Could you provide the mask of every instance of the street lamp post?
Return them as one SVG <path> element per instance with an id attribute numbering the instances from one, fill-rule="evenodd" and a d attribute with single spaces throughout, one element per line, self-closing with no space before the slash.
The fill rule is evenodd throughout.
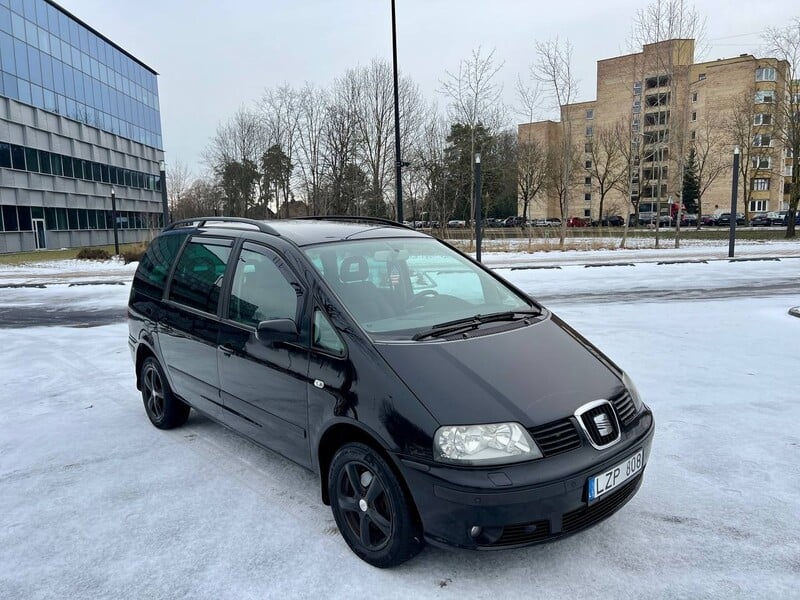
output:
<path id="1" fill-rule="evenodd" d="M 728 257 L 734 258 L 735 236 L 737 209 L 737 203 L 738 181 L 739 171 L 740 151 L 739 146 L 734 147 L 733 166 L 732 188 L 731 199 L 730 221 L 729 230 L 729 244 Z"/>
<path id="2" fill-rule="evenodd" d="M 115 250 L 115 255 L 119 255 L 118 225 L 117 224 L 116 197 L 115 190 L 112 185 L 111 192 L 112 218 L 113 229 Z"/>
<path id="3" fill-rule="evenodd" d="M 402 169 L 400 137 L 399 104 L 398 79 L 397 58 L 396 28 L 395 9 L 395 0 L 391 1 L 392 22 L 393 68 L 394 86 L 394 110 L 395 132 L 395 155 L 396 177 L 396 189 L 397 221 L 403 223 L 402 175 Z"/>
<path id="4" fill-rule="evenodd" d="M 169 214 L 168 197 L 166 183 L 166 168 L 165 161 L 161 160 L 159 164 L 160 170 L 160 179 L 162 203 L 163 223 L 163 227 L 167 227 L 170 222 Z"/>
<path id="5" fill-rule="evenodd" d="M 475 213 L 474 217 L 475 221 L 476 243 L 476 261 L 481 262 L 482 225 L 481 186 L 481 158 L 480 153 L 476 153 L 474 157 L 475 163 L 475 200 L 474 204 L 475 208 Z"/>

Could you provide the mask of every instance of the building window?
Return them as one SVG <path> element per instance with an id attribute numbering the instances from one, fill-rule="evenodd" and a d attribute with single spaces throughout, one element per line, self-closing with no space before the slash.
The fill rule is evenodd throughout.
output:
<path id="1" fill-rule="evenodd" d="M 771 165 L 771 157 L 765 156 L 756 155 L 756 156 L 751 157 L 751 165 L 756 169 L 769 169 Z"/>
<path id="2" fill-rule="evenodd" d="M 786 177 L 792 177 L 793 175 L 793 165 L 786 165 L 785 168 L 784 173 Z"/>
<path id="3" fill-rule="evenodd" d="M 772 91 L 756 91 L 754 99 L 755 103 L 774 103 L 774 95 Z"/>
<path id="4" fill-rule="evenodd" d="M 650 77 L 645 80 L 645 85 L 646 89 L 649 89 L 659 87 L 665 87 L 670 85 L 670 77 L 667 75 L 662 75 L 657 77 Z"/>
<path id="5" fill-rule="evenodd" d="M 590 153 L 592 150 L 592 144 L 590 143 L 586 143 L 585 146 L 585 151 L 586 153 Z"/>
<path id="6" fill-rule="evenodd" d="M 753 137 L 753 147 L 767 147 L 771 146 L 771 136 L 763 134 L 758 134 Z"/>
<path id="7" fill-rule="evenodd" d="M 697 112 L 695 111 L 694 110 L 691 114 L 691 121 L 697 121 Z"/>
<path id="8" fill-rule="evenodd" d="M 584 180 L 584 184 L 587 185 L 591 185 L 592 181 L 592 180 L 591 176 L 586 176 Z"/>
<path id="9" fill-rule="evenodd" d="M 586 119 L 593 119 L 593 109 L 587 109 L 586 112 Z"/>
<path id="10" fill-rule="evenodd" d="M 692 141 L 696 140 L 696 131 L 691 131 L 690 137 Z"/>
<path id="11" fill-rule="evenodd" d="M 591 126 L 587 126 L 585 130 L 585 133 L 587 137 L 591 137 L 593 134 L 593 127 Z"/>
<path id="12" fill-rule="evenodd" d="M 698 92 L 693 92 L 691 95 L 691 102 L 693 102 L 694 103 L 698 101 Z"/>
<path id="13" fill-rule="evenodd" d="M 768 191 L 770 188 L 770 179 L 766 178 L 755 178 L 751 180 L 751 189 L 754 191 Z"/>
<path id="14" fill-rule="evenodd" d="M 585 167 L 586 169 L 590 169 L 592 166 L 592 161 L 590 160 L 586 160 L 585 163 Z"/>
<path id="15" fill-rule="evenodd" d="M 700 73 L 697 80 L 702 81 L 706 79 L 706 73 Z"/>
<path id="16" fill-rule="evenodd" d="M 588 202 L 590 202 L 592 199 L 592 194 L 590 193 L 585 193 L 584 196 L 584 200 Z"/>
<path id="17" fill-rule="evenodd" d="M 756 69 L 756 81 L 776 81 L 776 69 L 771 67 L 765 67 Z"/>
<path id="18" fill-rule="evenodd" d="M 753 121 L 753 125 L 759 126 L 762 125 L 771 125 L 771 114 L 758 113 L 754 115 Z"/>
<path id="19" fill-rule="evenodd" d="M 590 218 L 591 216 L 591 210 L 590 208 L 588 209 L 584 209 L 584 217 Z"/>
<path id="20" fill-rule="evenodd" d="M 761 212 L 768 211 L 768 200 L 753 200 L 749 202 L 749 212 Z"/>

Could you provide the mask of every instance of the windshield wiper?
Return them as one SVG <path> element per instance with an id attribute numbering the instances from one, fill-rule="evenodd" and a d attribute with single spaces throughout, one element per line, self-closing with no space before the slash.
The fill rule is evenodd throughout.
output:
<path id="1" fill-rule="evenodd" d="M 511 321 L 519 320 L 541 315 L 542 311 L 538 309 L 531 310 L 511 311 L 484 314 L 486 315 L 478 314 L 473 316 L 437 324 L 426 330 L 417 333 L 412 336 L 412 340 L 416 341 L 427 338 L 430 338 L 467 331 L 478 328 L 480 325 L 492 322 Z"/>

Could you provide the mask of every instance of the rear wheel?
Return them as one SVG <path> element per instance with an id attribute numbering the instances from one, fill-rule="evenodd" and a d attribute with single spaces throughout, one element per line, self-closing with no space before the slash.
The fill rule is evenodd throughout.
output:
<path id="1" fill-rule="evenodd" d="M 341 534 L 354 553 L 367 563 L 381 568 L 399 565 L 416 555 L 422 548 L 421 533 L 408 499 L 391 468 L 380 454 L 368 446 L 360 443 L 350 443 L 341 447 L 334 456 L 329 473 L 328 486 L 333 514 Z"/>
<path id="2" fill-rule="evenodd" d="M 161 367 L 156 359 L 151 356 L 143 362 L 140 376 L 142 396 L 146 414 L 154 426 L 161 429 L 171 429 L 183 425 L 188 418 L 190 407 L 177 398 L 172 394 Z"/>

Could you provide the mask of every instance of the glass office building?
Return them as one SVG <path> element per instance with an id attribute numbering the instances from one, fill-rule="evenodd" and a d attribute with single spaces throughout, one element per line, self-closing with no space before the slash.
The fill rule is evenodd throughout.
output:
<path id="1" fill-rule="evenodd" d="M 154 228 L 161 226 L 161 201 L 159 163 L 163 158 L 157 72 L 50 0 L 0 0 L 0 253 L 41 248 L 95 245 L 112 243 L 111 188 L 117 200 L 117 222 L 122 242 L 145 240 Z"/>

